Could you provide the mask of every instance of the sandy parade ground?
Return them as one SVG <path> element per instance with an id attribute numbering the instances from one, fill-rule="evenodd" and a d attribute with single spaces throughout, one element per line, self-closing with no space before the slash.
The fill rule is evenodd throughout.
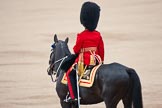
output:
<path id="1" fill-rule="evenodd" d="M 52 83 L 50 78 L 47 74 L 46 70 L 48 66 L 49 55 L 53 41 L 53 35 L 57 34 L 59 39 L 64 39 L 69 36 L 69 46 L 71 51 L 74 44 L 75 44 L 76 34 L 80 32 L 84 29 L 80 23 L 79 18 L 81 5 L 86 0 L 0 0 L 0 108 L 61 108 L 55 89 L 55 83 Z M 101 31 L 105 45 L 105 63 L 119 62 L 120 63 L 135 69 L 140 77 L 142 85 L 143 103 L 145 108 L 162 108 L 162 35 L 162 0 L 93 0 L 101 6 L 101 15 L 99 24 L 97 30 Z M 104 103 L 93 105 L 89 105 L 81 106 L 81 108 L 91 108 L 95 106 L 97 108 L 105 108 Z M 120 103 L 117 108 L 123 108 L 122 104 Z"/>

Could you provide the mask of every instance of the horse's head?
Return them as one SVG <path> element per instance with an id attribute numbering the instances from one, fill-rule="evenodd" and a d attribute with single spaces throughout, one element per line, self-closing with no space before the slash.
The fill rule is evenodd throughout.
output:
<path id="1" fill-rule="evenodd" d="M 49 61 L 49 65 L 50 65 L 47 72 L 48 72 L 48 75 L 57 74 L 56 77 L 58 77 L 58 72 L 60 71 L 60 67 L 62 63 L 66 56 L 71 54 L 68 47 L 67 42 L 68 44 L 68 38 L 65 39 L 65 41 L 59 40 L 58 41 L 57 35 L 54 35 L 54 42 L 51 47 L 52 47 L 52 48 Z"/>

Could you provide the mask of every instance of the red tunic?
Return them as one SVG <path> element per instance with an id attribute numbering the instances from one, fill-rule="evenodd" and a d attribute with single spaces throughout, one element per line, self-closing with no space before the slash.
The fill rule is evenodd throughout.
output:
<path id="1" fill-rule="evenodd" d="M 104 44 L 101 36 L 99 32 L 98 31 L 94 31 L 84 30 L 84 31 L 77 35 L 77 38 L 75 46 L 73 48 L 75 54 L 79 54 L 81 49 L 84 48 L 92 47 L 96 47 L 97 49 L 96 48 L 95 54 L 98 54 L 101 58 L 102 61 L 104 61 Z M 84 58 L 84 63 L 85 65 L 89 65 L 90 63 L 90 57 L 91 53 L 89 52 L 84 52 L 83 56 Z M 78 59 L 78 57 L 76 60 L 77 63 Z"/>

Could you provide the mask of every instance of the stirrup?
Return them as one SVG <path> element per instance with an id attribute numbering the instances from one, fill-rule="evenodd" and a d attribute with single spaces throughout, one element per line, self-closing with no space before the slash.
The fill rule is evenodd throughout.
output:
<path id="1" fill-rule="evenodd" d="M 67 102 L 74 103 L 72 102 L 77 102 L 79 100 L 76 98 L 72 99 L 70 96 L 69 92 L 68 92 L 65 99 L 62 101 L 69 103 Z M 79 99 L 81 99 L 80 97 Z"/>
<path id="2" fill-rule="evenodd" d="M 73 98 L 69 97 L 65 99 L 64 98 L 64 102 L 65 102 L 69 103 L 70 101 L 70 103 L 75 102 L 79 101 L 78 100 L 77 98 L 71 99 Z"/>

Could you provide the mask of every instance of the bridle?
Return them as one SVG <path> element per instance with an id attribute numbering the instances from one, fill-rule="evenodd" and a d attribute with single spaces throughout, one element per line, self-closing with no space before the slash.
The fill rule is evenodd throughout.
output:
<path id="1" fill-rule="evenodd" d="M 53 77 L 51 73 L 51 78 L 52 82 L 56 82 L 57 81 L 57 77 L 58 71 L 59 71 L 61 66 L 63 62 L 67 57 L 67 56 L 64 57 L 56 61 L 52 64 L 51 64 L 47 70 L 48 73 L 52 68 L 53 74 L 54 75 L 56 76 L 55 79 L 54 81 Z M 56 71 L 53 70 L 55 64 L 58 63 L 59 63 L 60 61 L 60 63 Z"/>
<path id="2" fill-rule="evenodd" d="M 64 61 L 68 56 L 63 57 L 61 59 L 56 60 L 54 63 L 50 64 L 50 66 L 48 67 L 47 72 L 50 73 L 50 71 L 52 71 L 52 73 L 50 74 L 52 82 L 56 82 L 57 81 L 57 77 L 59 77 L 57 75 L 59 70 L 60 70 L 61 66 Z M 59 63 L 59 65 L 58 68 L 56 69 L 56 71 L 53 69 L 55 65 L 56 64 Z M 54 80 L 52 75 L 54 75 L 55 76 L 55 79 Z M 53 52 L 51 53 L 50 58 Z M 59 63 L 60 62 L 60 63 Z"/>

